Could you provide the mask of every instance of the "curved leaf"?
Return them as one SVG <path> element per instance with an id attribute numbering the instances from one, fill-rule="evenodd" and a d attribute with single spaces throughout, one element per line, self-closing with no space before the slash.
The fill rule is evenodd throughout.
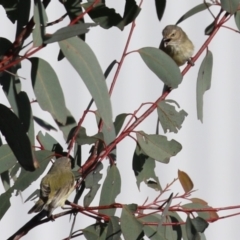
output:
<path id="1" fill-rule="evenodd" d="M 17 160 L 9 146 L 10 145 L 2 145 L 0 148 L 0 173 L 2 173 L 6 171 L 7 170 L 8 170 L 16 164 Z"/>
<path id="2" fill-rule="evenodd" d="M 89 32 L 89 27 L 97 26 L 97 24 L 91 23 L 78 23 L 80 24 L 71 25 L 62 28 L 58 30 L 54 33 L 50 35 L 45 36 L 44 44 L 54 43 L 55 42 L 64 40 L 69 38 Z"/>
<path id="3" fill-rule="evenodd" d="M 96 194 L 100 186 L 99 181 L 101 180 L 102 176 L 103 175 L 99 172 L 103 169 L 103 166 L 101 162 L 100 162 L 93 171 L 88 174 L 85 180 L 85 187 L 86 189 L 90 189 L 88 193 L 85 195 L 84 200 L 84 206 L 86 207 L 90 205 Z"/>
<path id="4" fill-rule="evenodd" d="M 197 94 L 197 116 L 200 121 L 203 122 L 203 96 L 205 92 L 206 91 L 210 89 L 211 85 L 212 68 L 213 64 L 213 56 L 211 52 L 211 51 L 208 50 L 206 55 L 202 62 L 198 73 L 197 84 L 197 90 L 196 88 Z"/>
<path id="5" fill-rule="evenodd" d="M 37 100 L 41 108 L 51 113 L 54 119 L 65 125 L 68 111 L 65 105 L 65 102 L 63 92 L 57 76 L 54 70 L 49 63 L 42 59 L 34 57 L 29 59 L 31 61 L 32 65 L 31 73 L 32 83 Z"/>
<path id="6" fill-rule="evenodd" d="M 161 135 L 149 135 L 141 131 L 140 131 L 138 132 L 137 133 L 137 140 L 140 146 L 145 153 L 150 157 L 154 158 L 154 159 L 163 163 L 168 163 L 170 159 L 170 157 L 175 156 L 182 148 L 181 144 L 174 140 L 168 141 L 166 137 Z"/>
<path id="7" fill-rule="evenodd" d="M 166 4 L 166 0 L 162 0 L 158 1 L 160 0 L 155 0 L 155 4 L 157 15 L 159 21 L 161 21 L 163 15 L 165 10 Z"/>
<path id="8" fill-rule="evenodd" d="M 237 11 L 234 15 L 235 22 L 238 29 L 240 32 L 240 11 Z"/>
<path id="9" fill-rule="evenodd" d="M 11 205 L 10 200 L 12 191 L 10 190 L 0 195 L 0 203 L 1 201 L 0 208 L 0 221 L 1 219 L 10 207 Z"/>
<path id="10" fill-rule="evenodd" d="M 181 126 L 185 118 L 188 114 L 183 110 L 181 110 L 178 112 L 175 107 L 175 106 L 169 104 L 169 103 L 173 103 L 177 105 L 178 108 L 179 106 L 175 101 L 171 100 L 163 100 L 158 103 L 157 111 L 158 113 L 158 117 L 161 124 L 165 133 L 166 133 L 168 129 L 170 133 L 171 132 L 177 133 L 179 129 L 180 130 L 182 126 Z"/>
<path id="11" fill-rule="evenodd" d="M 23 168 L 28 171 L 33 171 L 38 167 L 38 163 L 36 159 L 33 157 L 31 145 L 30 141 L 22 124 L 18 117 L 8 108 L 0 103 L 0 130 L 5 137 L 6 140 L 13 152 L 18 161 Z"/>
<path id="12" fill-rule="evenodd" d="M 194 185 L 192 181 L 188 175 L 188 174 L 183 171 L 178 170 L 178 177 L 181 184 L 185 192 L 186 193 L 190 192 L 193 189 Z"/>
<path id="13" fill-rule="evenodd" d="M 109 219 L 108 227 L 107 232 L 106 239 L 109 240 L 120 240 L 121 230 L 119 223 L 119 217 L 114 216 L 110 216 Z"/>
<path id="14" fill-rule="evenodd" d="M 40 176 L 45 170 L 48 164 L 53 153 L 49 151 L 45 150 L 40 150 L 42 151 L 35 151 L 36 158 L 37 158 L 40 164 L 40 167 L 32 173 L 30 173 L 22 169 L 21 172 L 14 185 L 13 188 L 17 190 L 23 191 L 32 184 L 33 181 L 37 180 Z"/>
<path id="15" fill-rule="evenodd" d="M 194 7 L 186 13 L 181 17 L 180 18 L 176 23 L 176 25 L 190 17 L 197 13 L 198 13 L 205 10 L 211 6 L 213 5 L 209 3 L 203 3 L 201 4 L 200 4 Z"/>
<path id="16" fill-rule="evenodd" d="M 237 11 L 239 4 L 239 0 L 220 0 L 221 4 L 221 7 L 226 11 L 231 14 L 233 14 Z"/>
<path id="17" fill-rule="evenodd" d="M 121 190 L 121 181 L 120 174 L 118 168 L 114 165 L 108 168 L 108 170 L 107 175 L 103 183 L 100 198 L 99 206 L 108 205 L 115 203 L 115 200 Z M 111 208 L 113 209 L 109 209 L 103 210 L 99 209 L 99 213 L 110 216 L 112 216 L 115 214 L 116 210 L 117 209 Z"/>
<path id="18" fill-rule="evenodd" d="M 124 205 L 122 209 L 122 212 L 120 220 L 122 233 L 123 233 L 124 239 L 139 239 L 143 229 L 143 225 L 134 215 L 132 211 L 129 207 L 128 205 Z"/>
<path id="19" fill-rule="evenodd" d="M 147 185 L 148 186 L 158 191 L 160 190 L 161 191 L 162 189 L 157 176 L 154 170 L 155 168 L 155 161 L 154 159 L 149 157 L 142 152 L 138 145 L 136 145 L 136 147 L 133 158 L 132 166 L 137 182 L 136 181 L 139 190 L 140 188 L 140 183 L 144 181 Z"/>
<path id="20" fill-rule="evenodd" d="M 146 47 L 138 50 L 139 53 L 143 60 L 146 64 L 150 70 L 151 70 L 169 87 L 173 88 L 177 88 L 179 84 L 180 84 L 182 80 L 182 76 L 178 66 L 176 64 L 167 54 L 157 48 L 151 47 Z"/>
<path id="21" fill-rule="evenodd" d="M 89 46 L 84 42 L 80 39 L 76 37 L 59 42 L 59 45 L 65 56 L 81 77 L 88 89 L 94 99 L 96 105 L 98 109 L 100 115 L 107 127 L 112 126 L 112 111 L 109 94 L 108 93 L 107 87 L 104 76 L 99 64 L 95 55 Z"/>

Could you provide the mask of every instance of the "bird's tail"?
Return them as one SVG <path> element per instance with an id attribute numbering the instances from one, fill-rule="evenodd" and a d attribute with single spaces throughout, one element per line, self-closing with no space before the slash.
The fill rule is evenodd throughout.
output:
<path id="1" fill-rule="evenodd" d="M 35 212 L 39 212 L 43 209 L 44 205 L 44 203 L 42 199 L 39 199 L 35 204 L 28 212 L 28 214 Z"/>

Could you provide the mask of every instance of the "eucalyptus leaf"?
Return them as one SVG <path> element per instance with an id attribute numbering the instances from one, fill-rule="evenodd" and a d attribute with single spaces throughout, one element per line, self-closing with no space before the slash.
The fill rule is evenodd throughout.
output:
<path id="1" fill-rule="evenodd" d="M 65 56 L 81 77 L 86 85 L 94 100 L 99 112 L 101 117 L 108 128 L 112 125 L 112 111 L 110 99 L 108 92 L 107 87 L 104 76 L 101 69 L 99 64 L 95 55 L 91 49 L 87 44 L 77 37 L 74 37 L 60 42 L 59 45 Z"/>
<path id="2" fill-rule="evenodd" d="M 196 88 L 197 94 L 197 117 L 202 123 L 203 121 L 203 96 L 206 91 L 210 89 L 211 85 L 212 70 L 213 62 L 213 57 L 212 53 L 208 50 L 206 55 L 202 62 L 198 73 L 197 84 L 197 90 Z"/>
<path id="3" fill-rule="evenodd" d="M 176 155 L 182 148 L 181 144 L 174 140 L 168 141 L 166 137 L 161 135 L 149 135 L 143 132 L 144 131 L 141 131 L 137 132 L 137 140 L 142 149 L 145 153 L 145 154 L 154 159 L 163 163 L 168 163 L 171 157 Z"/>
<path id="4" fill-rule="evenodd" d="M 182 76 L 178 66 L 176 64 L 171 57 L 161 50 L 157 48 L 151 47 L 146 47 L 144 48 L 138 49 L 138 52 L 147 66 L 152 71 L 157 75 L 159 79 L 163 81 L 164 84 L 173 89 L 178 87 L 182 80 Z"/>
<path id="5" fill-rule="evenodd" d="M 42 109 L 51 113 L 54 119 L 63 124 L 67 123 L 66 122 L 67 114 L 68 111 L 65 105 L 65 102 L 63 92 L 57 76 L 54 70 L 48 62 L 40 58 L 33 57 L 29 59 L 32 64 L 31 75 L 33 88 L 38 102 Z"/>
<path id="6" fill-rule="evenodd" d="M 157 16 L 159 21 L 161 21 L 162 18 L 166 7 L 166 0 L 160 0 L 162 1 L 156 0 L 155 0 L 155 4 Z"/>
<path id="7" fill-rule="evenodd" d="M 181 22 L 194 15 L 197 13 L 198 13 L 207 9 L 213 5 L 209 3 L 202 3 L 196 6 L 191 9 L 181 17 L 180 18 L 176 23 L 177 26 L 180 22 Z"/>
<path id="8" fill-rule="evenodd" d="M 137 239 L 141 236 L 143 228 L 143 224 L 135 217 L 131 209 L 128 205 L 124 205 L 122 209 L 122 212 L 120 220 L 122 233 L 124 237 L 124 239 Z"/>
<path id="9" fill-rule="evenodd" d="M 237 10 L 239 6 L 239 0 L 220 0 L 221 4 L 221 6 L 223 9 L 224 10 L 229 13 L 232 14 L 234 14 Z"/>
<path id="10" fill-rule="evenodd" d="M 88 207 L 91 203 L 95 196 L 97 192 L 100 187 L 99 181 L 101 180 L 102 176 L 103 175 L 99 172 L 103 169 L 103 166 L 101 162 L 100 162 L 93 171 L 90 172 L 87 176 L 85 180 L 85 188 L 90 190 L 89 191 L 85 196 L 84 199 L 84 207 Z"/>
<path id="11" fill-rule="evenodd" d="M 10 147 L 6 144 L 7 145 L 2 145 L 0 148 L 0 173 L 2 173 L 8 170 L 14 166 L 16 164 L 17 160 Z"/>
<path id="12" fill-rule="evenodd" d="M 108 168 L 107 175 L 103 183 L 100 198 L 99 206 L 108 205 L 115 203 L 115 200 L 118 195 L 121 191 L 121 181 L 120 174 L 118 168 L 114 165 L 112 165 L 112 166 Z M 99 213 L 110 216 L 113 216 L 117 210 L 114 208 L 110 209 L 99 209 Z"/>
<path id="13" fill-rule="evenodd" d="M 163 128 L 165 134 L 169 129 L 169 132 L 173 132 L 176 133 L 181 129 L 183 121 L 185 120 L 185 118 L 188 114 L 183 110 L 177 111 L 175 107 L 169 103 L 173 103 L 179 107 L 179 106 L 175 101 L 171 100 L 163 100 L 158 103 L 158 109 L 157 107 L 158 117 L 160 122 Z"/>

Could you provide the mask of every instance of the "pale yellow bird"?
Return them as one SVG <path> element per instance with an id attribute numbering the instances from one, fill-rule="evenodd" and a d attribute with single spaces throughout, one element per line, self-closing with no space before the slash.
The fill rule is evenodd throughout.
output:
<path id="1" fill-rule="evenodd" d="M 194 50 L 194 46 L 190 39 L 189 39 L 187 35 L 179 26 L 173 25 L 168 25 L 163 29 L 162 33 L 163 37 L 162 41 L 160 45 L 160 49 L 162 50 L 170 56 L 175 62 L 178 66 L 181 66 L 188 62 L 193 65 L 195 64 L 191 61 L 191 57 L 193 56 Z"/>

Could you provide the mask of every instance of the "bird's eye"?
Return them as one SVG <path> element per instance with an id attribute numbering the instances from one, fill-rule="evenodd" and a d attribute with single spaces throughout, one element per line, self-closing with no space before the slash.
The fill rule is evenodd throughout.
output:
<path id="1" fill-rule="evenodd" d="M 175 35 L 175 33 L 172 33 L 171 36 L 174 37 Z"/>

